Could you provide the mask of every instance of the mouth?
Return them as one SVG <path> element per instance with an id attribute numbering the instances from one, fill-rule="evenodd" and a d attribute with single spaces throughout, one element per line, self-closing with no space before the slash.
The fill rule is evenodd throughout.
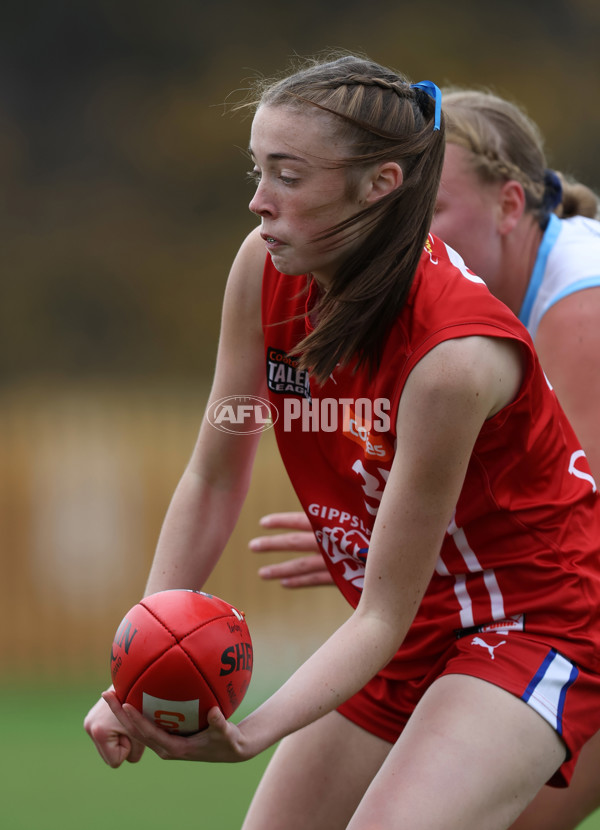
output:
<path id="1" fill-rule="evenodd" d="M 261 236 L 267 246 L 267 247 L 271 247 L 276 246 L 283 244 L 280 240 L 268 234 L 263 233 Z"/>

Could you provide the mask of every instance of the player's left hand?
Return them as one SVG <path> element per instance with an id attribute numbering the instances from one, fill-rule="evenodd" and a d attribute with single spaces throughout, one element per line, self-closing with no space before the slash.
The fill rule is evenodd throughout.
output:
<path id="1" fill-rule="evenodd" d="M 320 553 L 313 530 L 306 514 L 300 511 L 267 514 L 260 519 L 260 524 L 263 528 L 274 529 L 284 529 L 285 533 L 261 536 L 251 539 L 248 546 L 253 552 L 266 553 L 281 551 L 295 553 L 304 552 L 308 554 L 294 559 L 264 566 L 259 569 L 259 576 L 265 580 L 278 580 L 284 588 L 299 588 L 333 584 L 333 580 Z"/>
<path id="2" fill-rule="evenodd" d="M 238 726 L 228 721 L 217 707 L 211 708 L 207 717 L 209 725 L 205 730 L 188 736 L 180 736 L 166 732 L 144 716 L 130 704 L 122 705 L 113 691 L 103 692 L 103 697 L 113 713 L 130 735 L 153 751 L 164 760 L 178 760 L 232 763 L 246 760 L 254 756 L 245 747 L 242 733 Z"/>

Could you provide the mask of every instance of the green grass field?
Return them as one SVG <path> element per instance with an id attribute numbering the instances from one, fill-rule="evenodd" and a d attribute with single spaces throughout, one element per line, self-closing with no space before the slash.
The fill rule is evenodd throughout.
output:
<path id="1" fill-rule="evenodd" d="M 96 699 L 98 686 L 87 689 L 34 688 L 30 686 L 24 689 L 1 689 L 0 825 L 7 830 L 104 830 L 108 829 L 157 830 L 178 825 L 206 830 L 235 830 L 240 827 L 248 804 L 268 760 L 268 754 L 241 765 L 209 765 L 163 762 L 150 752 L 136 765 L 127 764 L 114 771 L 103 763 L 82 727 L 84 715 Z"/>
<path id="2" fill-rule="evenodd" d="M 0 759 L 0 823 L 5 830 L 130 830 L 162 830 L 179 825 L 206 830 L 238 830 L 253 792 L 262 774 L 270 753 L 241 765 L 209 765 L 162 762 L 149 751 L 139 764 L 111 770 L 102 762 L 82 727 L 83 717 L 96 698 L 98 686 L 67 689 L 29 686 L 19 689 L 0 689 L 0 733 L 2 737 Z M 600 813 L 581 824 L 581 830 L 600 830 Z M 240 709 L 240 716 L 257 701 L 251 699 Z"/>

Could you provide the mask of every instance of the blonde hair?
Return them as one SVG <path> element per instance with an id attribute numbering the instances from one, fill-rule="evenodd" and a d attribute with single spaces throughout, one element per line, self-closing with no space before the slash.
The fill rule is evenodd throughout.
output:
<path id="1" fill-rule="evenodd" d="M 541 133 L 538 127 L 519 106 L 487 91 L 450 88 L 444 91 L 443 108 L 446 119 L 446 141 L 470 150 L 474 171 L 484 181 L 517 180 L 525 191 L 527 210 L 535 215 L 541 226 L 545 227 L 551 212 L 564 219 L 578 215 L 597 218 L 600 199 L 590 188 L 561 173 L 548 170 Z"/>

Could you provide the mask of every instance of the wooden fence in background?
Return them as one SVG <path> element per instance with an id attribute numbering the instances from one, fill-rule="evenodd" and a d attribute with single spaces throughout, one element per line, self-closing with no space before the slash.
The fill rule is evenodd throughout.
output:
<path id="1" fill-rule="evenodd" d="M 125 388 L 106 385 L 71 388 L 28 387 L 0 392 L 0 656 L 3 682 L 40 678 L 107 677 L 112 635 L 124 614 L 140 597 L 167 504 L 192 449 L 205 404 L 203 393 L 134 385 Z M 257 520 L 265 512 L 293 508 L 297 503 L 278 456 L 274 436 L 269 431 L 262 436 L 251 489 L 238 526 L 207 588 L 245 611 L 254 640 L 257 670 L 288 672 L 347 615 L 347 606 L 334 590 L 286 591 L 275 584 L 262 582 L 255 573 L 259 564 L 279 559 L 249 553 L 246 541 L 259 532 Z"/>

